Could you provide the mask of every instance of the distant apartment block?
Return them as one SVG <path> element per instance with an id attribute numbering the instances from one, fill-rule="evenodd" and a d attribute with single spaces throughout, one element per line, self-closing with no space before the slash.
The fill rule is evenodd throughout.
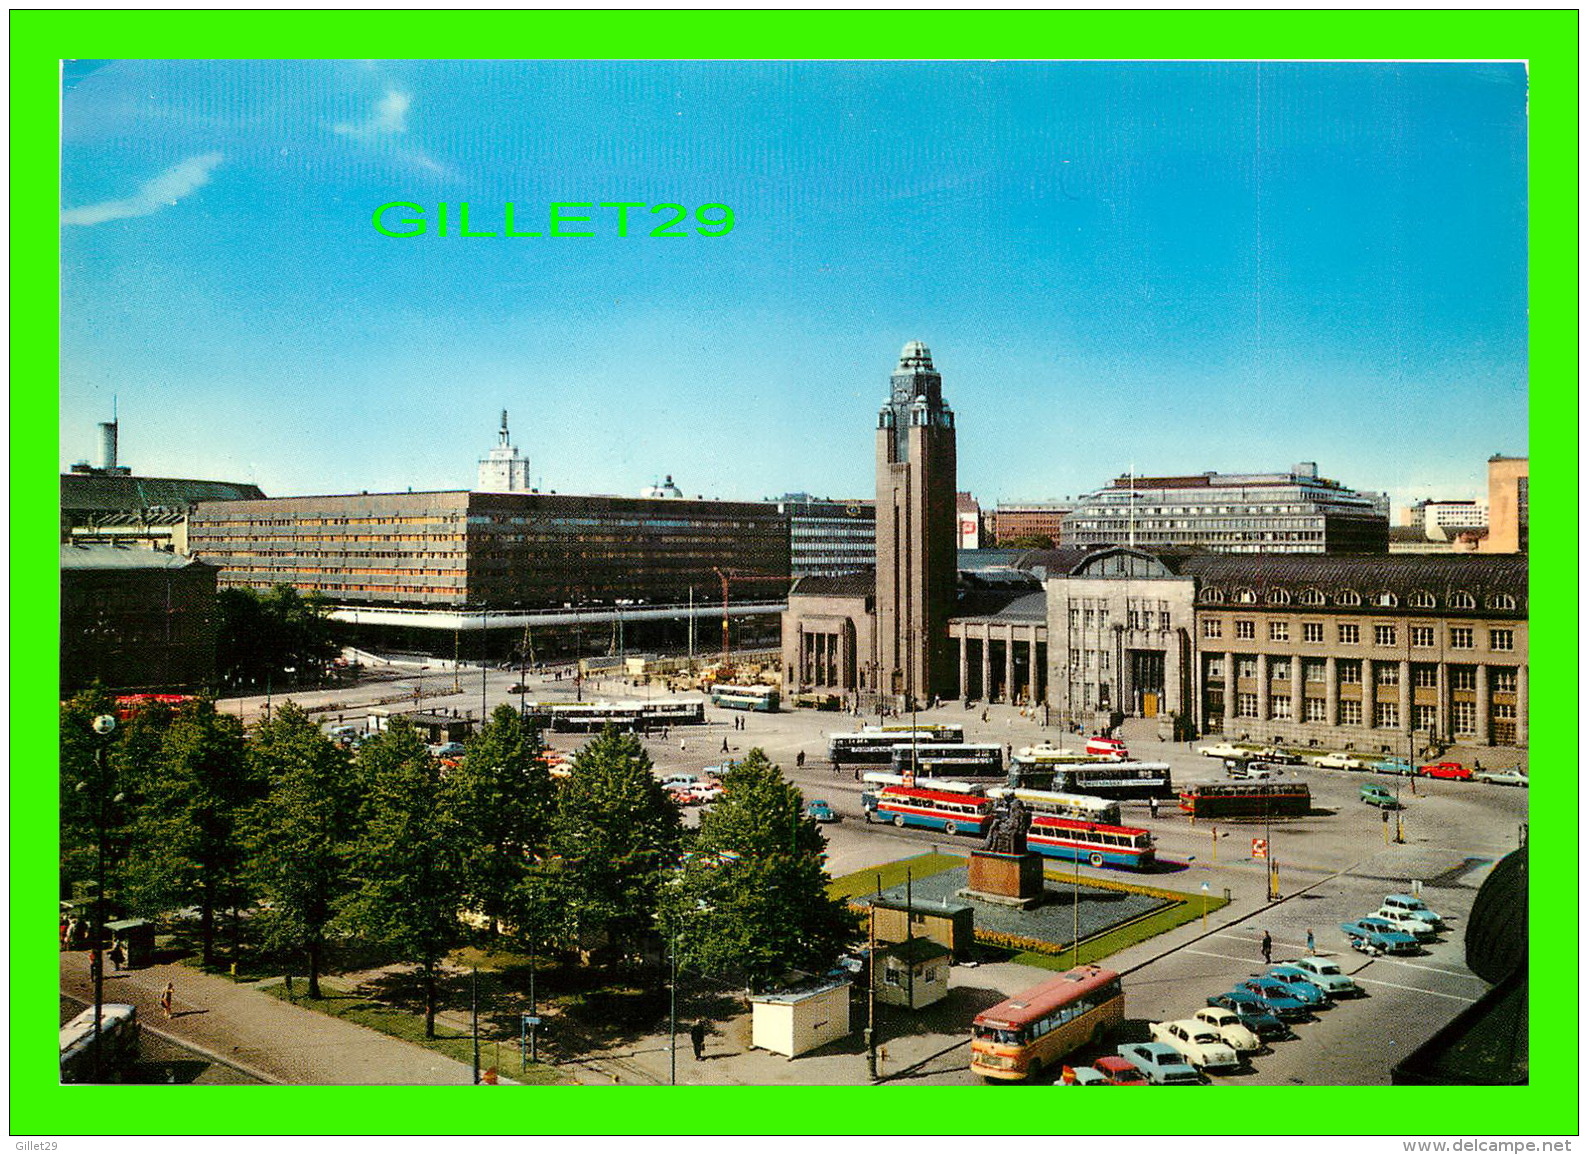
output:
<path id="1" fill-rule="evenodd" d="M 999 546 L 1014 539 L 1036 537 L 1047 537 L 1055 548 L 1062 544 L 1065 517 L 1076 509 L 1076 501 L 1064 501 L 998 504 L 990 514 L 992 545 Z"/>
<path id="2" fill-rule="evenodd" d="M 819 499 L 806 494 L 788 494 L 776 500 L 776 509 L 788 519 L 790 573 L 795 577 L 827 577 L 872 570 L 876 565 L 875 506 L 873 499 Z"/>
<path id="3" fill-rule="evenodd" d="M 1083 496 L 1062 523 L 1065 546 L 1134 545 L 1143 548 L 1182 548 L 1232 552 L 1298 553 L 1385 553 L 1388 549 L 1388 496 L 1358 492 L 1319 476 L 1316 464 L 1304 461 L 1287 473 L 1221 474 L 1212 472 L 1196 475 L 1158 477 L 1120 476 L 1104 489 Z"/>
<path id="4" fill-rule="evenodd" d="M 1480 553 L 1525 553 L 1528 549 L 1528 458 L 1496 455 L 1488 460 L 1489 482 L 1489 533 L 1479 545 Z"/>
<path id="5" fill-rule="evenodd" d="M 980 505 L 969 491 L 959 491 L 956 495 L 957 527 L 957 549 L 972 550 L 980 548 L 982 531 L 982 513 Z"/>

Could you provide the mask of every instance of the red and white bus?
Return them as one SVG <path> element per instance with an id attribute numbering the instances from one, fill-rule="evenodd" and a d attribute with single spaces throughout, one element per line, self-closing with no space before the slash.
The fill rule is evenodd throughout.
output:
<path id="1" fill-rule="evenodd" d="M 1099 1042 L 1123 1022 L 1124 1001 L 1119 974 L 1093 965 L 1078 967 L 997 1004 L 975 1017 L 971 1047 L 971 1070 L 988 1081 L 1034 1079 L 1080 1046 Z"/>
<path id="2" fill-rule="evenodd" d="M 1026 839 L 1028 848 L 1045 856 L 1071 861 L 1088 861 L 1094 868 L 1106 865 L 1138 870 L 1151 868 L 1155 860 L 1152 835 L 1146 829 L 1105 824 L 1039 813 L 1034 815 Z"/>
<path id="3" fill-rule="evenodd" d="M 975 794 L 905 785 L 886 785 L 879 789 L 866 791 L 862 796 L 866 822 L 890 822 L 897 827 L 916 826 L 938 830 L 950 835 L 963 834 L 978 837 L 984 836 L 991 817 L 991 805 L 986 798 Z"/>

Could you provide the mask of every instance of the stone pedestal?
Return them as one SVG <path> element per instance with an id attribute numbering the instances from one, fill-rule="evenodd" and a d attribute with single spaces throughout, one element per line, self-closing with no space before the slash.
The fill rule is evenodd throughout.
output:
<path id="1" fill-rule="evenodd" d="M 1043 857 L 1034 851 L 1013 854 L 984 850 L 973 850 L 970 857 L 968 886 L 965 893 L 976 899 L 1031 908 L 1041 902 L 1043 891 Z"/>

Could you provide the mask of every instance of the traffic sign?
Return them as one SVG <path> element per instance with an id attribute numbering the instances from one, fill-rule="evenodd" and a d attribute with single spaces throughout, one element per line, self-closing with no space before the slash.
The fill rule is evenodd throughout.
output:
<path id="1" fill-rule="evenodd" d="M 540 1025 L 542 1020 L 540 1016 L 524 1014 L 522 1017 L 524 1027 L 532 1027 Z"/>
<path id="2" fill-rule="evenodd" d="M 1267 840 L 1262 838 L 1254 838 L 1252 841 L 1252 857 L 1255 859 L 1266 859 L 1268 856 L 1268 847 Z"/>

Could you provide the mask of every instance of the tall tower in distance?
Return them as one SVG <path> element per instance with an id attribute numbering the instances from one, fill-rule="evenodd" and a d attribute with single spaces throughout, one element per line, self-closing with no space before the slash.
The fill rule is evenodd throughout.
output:
<path id="1" fill-rule="evenodd" d="M 949 655 L 948 622 L 955 609 L 957 578 L 956 523 L 956 447 L 953 411 L 942 399 L 940 374 L 934 369 L 929 349 L 919 341 L 906 343 L 891 379 L 891 394 L 880 412 L 877 434 L 876 564 L 876 690 L 905 707 L 912 696 L 919 702 L 934 695 L 954 696 L 957 670 Z"/>
<path id="2" fill-rule="evenodd" d="M 479 463 L 477 493 L 530 493 L 528 462 L 510 442 L 507 411 L 503 409 L 498 442 Z"/>

